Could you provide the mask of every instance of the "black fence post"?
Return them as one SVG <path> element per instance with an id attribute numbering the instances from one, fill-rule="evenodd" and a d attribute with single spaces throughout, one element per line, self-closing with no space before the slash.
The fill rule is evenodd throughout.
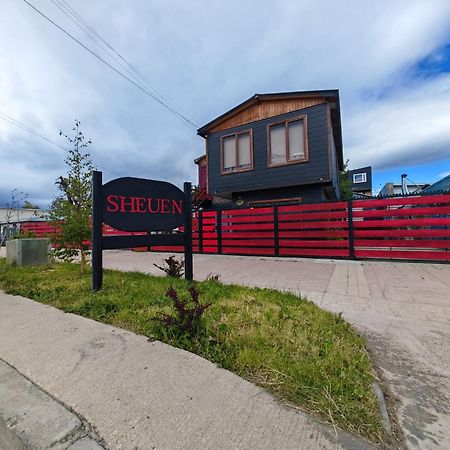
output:
<path id="1" fill-rule="evenodd" d="M 274 254 L 275 256 L 279 256 L 279 222 L 278 209 L 278 205 L 275 205 L 273 208 L 274 231 Z"/>
<path id="2" fill-rule="evenodd" d="M 199 249 L 199 253 L 202 254 L 203 252 L 203 213 L 204 212 L 200 211 L 198 213 L 198 237 Z"/>
<path id="3" fill-rule="evenodd" d="M 348 229 L 349 251 L 349 256 L 351 259 L 355 259 L 354 237 L 353 216 L 353 210 L 352 199 L 349 199 L 347 203 L 348 215 Z"/>
<path id="4" fill-rule="evenodd" d="M 217 234 L 217 252 L 218 254 L 222 254 L 222 212 L 221 210 L 217 210 L 216 224 Z"/>
<path id="5" fill-rule="evenodd" d="M 184 258 L 185 262 L 185 279 L 189 281 L 193 281 L 193 263 L 192 240 L 192 187 L 190 182 L 184 182 L 185 206 L 185 223 L 184 227 L 185 243 L 185 254 Z"/>
<path id="6" fill-rule="evenodd" d="M 102 198 L 103 198 L 102 191 L 102 172 L 98 171 L 93 171 L 92 180 L 92 291 L 98 291 L 102 286 L 103 275 L 102 262 L 102 216 L 103 211 Z"/>

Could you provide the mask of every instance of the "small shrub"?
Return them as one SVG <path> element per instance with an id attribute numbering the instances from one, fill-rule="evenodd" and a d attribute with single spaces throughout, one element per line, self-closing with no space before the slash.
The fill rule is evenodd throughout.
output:
<path id="1" fill-rule="evenodd" d="M 153 265 L 167 274 L 168 276 L 176 278 L 181 278 L 184 273 L 184 260 L 177 260 L 173 254 L 168 258 L 164 259 L 166 266 L 164 267 L 160 266 L 155 263 Z"/>
<path id="2" fill-rule="evenodd" d="M 169 287 L 166 294 L 171 300 L 174 311 L 174 315 L 164 315 L 162 319 L 164 324 L 177 334 L 188 335 L 192 337 L 199 334 L 203 314 L 211 305 L 211 303 L 201 304 L 199 300 L 200 292 L 192 285 L 188 290 L 191 298 L 189 299 L 180 298 L 178 293 L 173 287 Z"/>

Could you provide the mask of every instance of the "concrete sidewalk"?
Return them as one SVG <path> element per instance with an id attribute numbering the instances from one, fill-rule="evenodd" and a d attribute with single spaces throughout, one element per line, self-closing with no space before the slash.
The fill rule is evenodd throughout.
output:
<path id="1" fill-rule="evenodd" d="M 393 405 L 409 448 L 430 449 L 450 449 L 450 265 L 418 263 L 359 261 L 345 261 L 204 255 L 194 255 L 194 278 L 201 280 L 212 274 L 218 274 L 222 282 L 287 290 L 306 296 L 323 308 L 336 312 L 340 312 L 367 337 L 369 348 L 393 395 Z M 104 266 L 124 270 L 136 270 L 161 275 L 161 271 L 153 266 L 154 261 L 161 265 L 163 254 L 122 251 L 106 251 L 104 255 Z"/>
<path id="2" fill-rule="evenodd" d="M 337 439 L 332 428 L 318 423 L 308 415 L 296 409 L 283 406 L 263 390 L 197 356 L 158 342 L 150 342 L 144 337 L 55 309 L 21 297 L 0 293 L 0 357 L 17 371 L 16 376 L 24 376 L 84 418 L 102 439 L 108 449 L 171 449 L 366 449 L 373 448 L 363 441 L 340 431 Z M 5 397 L 5 393 L 20 396 L 21 388 L 11 388 L 10 378 L 3 376 L 0 369 L 0 414 L 8 421 L 22 414 L 11 412 L 17 402 Z M 64 429 L 78 426 L 68 417 L 60 419 L 57 413 L 53 420 L 64 425 Z M 76 449 L 59 438 L 57 448 Z M 42 420 L 50 412 L 42 412 Z M 50 448 L 44 445 L 29 448 Z M 23 435 L 30 440 L 25 429 Z"/>

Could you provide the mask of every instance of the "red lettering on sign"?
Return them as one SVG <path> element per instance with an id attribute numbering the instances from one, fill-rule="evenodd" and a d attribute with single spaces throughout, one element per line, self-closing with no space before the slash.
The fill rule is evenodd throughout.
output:
<path id="1" fill-rule="evenodd" d="M 119 196 L 120 200 L 120 212 L 130 212 L 134 213 L 136 212 L 135 205 L 135 198 L 137 197 L 129 197 Z M 129 198 L 129 201 L 126 201 L 127 198 Z"/>
<path id="2" fill-rule="evenodd" d="M 143 197 L 136 197 L 136 212 L 140 213 L 144 213 L 147 212 L 145 208 L 145 200 L 147 200 Z"/>
<path id="3" fill-rule="evenodd" d="M 165 198 L 136 197 L 132 196 L 126 196 L 110 195 L 106 197 L 107 204 L 106 211 L 112 213 L 120 212 L 125 213 L 139 213 L 162 214 L 182 214 L 183 200 L 173 200 Z"/>
<path id="4" fill-rule="evenodd" d="M 172 200 L 172 213 L 175 214 L 182 214 L 182 200 L 176 201 L 177 200 Z"/>
<path id="5" fill-rule="evenodd" d="M 161 213 L 166 214 L 172 212 L 169 209 L 169 200 L 167 199 L 161 199 Z"/>
<path id="6" fill-rule="evenodd" d="M 109 195 L 107 198 L 107 203 L 108 201 L 107 207 L 107 211 L 110 212 L 117 212 L 119 209 L 118 204 L 114 202 L 118 200 L 116 199 L 119 198 L 115 195 Z"/>
<path id="7" fill-rule="evenodd" d="M 147 198 L 148 212 L 155 214 L 159 212 L 159 203 L 159 199 L 157 199 Z M 156 203 L 157 205 L 156 210 L 154 209 L 152 209 L 152 200 L 158 200 Z"/>

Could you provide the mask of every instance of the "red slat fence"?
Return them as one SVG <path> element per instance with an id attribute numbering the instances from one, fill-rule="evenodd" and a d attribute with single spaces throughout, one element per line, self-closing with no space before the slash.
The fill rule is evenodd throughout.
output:
<path id="1" fill-rule="evenodd" d="M 450 194 L 431 195 L 343 201 L 312 204 L 302 204 L 193 212 L 193 249 L 195 253 L 217 254 L 339 258 L 441 261 L 450 261 Z M 40 235 L 44 234 L 45 222 L 31 222 L 21 227 Z M 182 252 L 184 247 L 152 246 L 151 251 Z M 104 234 L 129 234 L 104 226 Z"/>

